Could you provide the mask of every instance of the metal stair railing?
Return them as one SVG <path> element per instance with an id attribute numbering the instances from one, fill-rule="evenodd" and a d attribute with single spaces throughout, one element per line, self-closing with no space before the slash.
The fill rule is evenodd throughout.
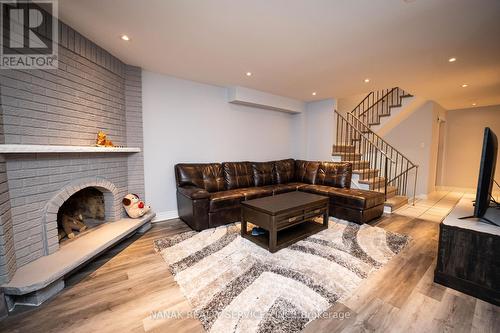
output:
<path id="1" fill-rule="evenodd" d="M 396 194 L 407 196 L 410 171 L 415 168 L 413 194 L 413 204 L 415 203 L 416 195 L 416 187 L 418 172 L 418 166 L 386 141 L 375 133 L 360 119 L 351 112 L 343 116 L 335 110 L 337 126 L 336 141 L 337 145 L 343 144 L 355 148 L 352 150 L 346 148 L 343 154 L 346 158 L 352 160 L 357 166 L 352 168 L 360 170 L 360 182 L 364 179 L 372 179 L 370 186 L 372 190 L 383 191 L 387 200 L 387 195 L 388 185 L 396 188 Z M 377 173 L 383 172 L 382 178 L 377 178 Z"/>
<path id="2" fill-rule="evenodd" d="M 400 105 L 403 97 L 413 96 L 397 86 L 393 88 L 381 90 L 382 91 L 370 92 L 359 105 L 350 112 L 352 114 L 363 121 L 367 125 L 379 123 L 381 116 L 388 115 L 390 114 L 390 108 Z"/>

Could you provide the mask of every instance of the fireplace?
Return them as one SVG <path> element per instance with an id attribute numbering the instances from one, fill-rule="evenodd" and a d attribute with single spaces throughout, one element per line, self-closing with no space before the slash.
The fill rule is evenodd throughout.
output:
<path id="1" fill-rule="evenodd" d="M 9 310 L 13 309 L 16 304 L 30 305 L 37 306 L 64 288 L 64 278 L 115 244 L 135 233 L 144 233 L 150 228 L 152 219 L 156 216 L 153 211 L 140 218 L 132 219 L 127 217 L 122 206 L 122 198 L 128 189 L 119 183 L 121 177 L 115 171 L 113 182 L 101 176 L 81 178 L 71 182 L 50 195 L 48 200 L 41 210 L 37 210 L 35 216 L 41 215 L 40 219 L 34 220 L 41 222 L 41 226 L 34 229 L 42 231 L 38 243 L 42 243 L 41 256 L 18 268 L 11 281 L 2 285 Z M 64 230 L 63 223 L 64 216 L 73 219 L 78 219 L 86 228 L 82 230 Z M 64 237 L 60 237 L 62 231 L 66 232 Z M 72 232 L 74 233 L 70 240 L 68 234 Z"/>
<path id="2" fill-rule="evenodd" d="M 79 236 L 93 228 L 105 222 L 105 205 L 103 193 L 96 188 L 92 187 L 86 187 L 72 195 L 63 203 L 59 209 L 57 216 L 58 235 L 59 243 L 61 244 L 69 239 L 73 239 Z"/>
<path id="3" fill-rule="evenodd" d="M 124 216 L 119 194 L 116 186 L 108 180 L 101 177 L 93 177 L 78 180 L 64 187 L 49 200 L 45 207 L 45 221 L 44 225 L 45 233 L 45 254 L 51 254 L 58 250 L 66 241 L 75 239 L 84 234 L 94 227 L 101 225 L 107 222 L 112 222 L 117 220 Z M 73 227 L 73 223 L 86 228 Z"/>
<path id="4" fill-rule="evenodd" d="M 144 199 L 142 107 L 142 69 L 124 63 L 59 20 L 60 43 L 58 55 L 60 66 L 57 71 L 3 70 L 0 95 L 0 299 L 4 293 L 11 310 L 15 303 L 37 305 L 56 293 L 64 286 L 64 278 L 109 248 L 133 233 L 146 231 L 154 215 L 153 211 L 140 219 L 128 219 L 120 201 L 128 193 L 137 193 Z M 82 232 L 75 231 L 73 240 L 66 236 L 59 238 L 63 214 L 73 217 L 80 215 L 87 228 Z M 95 147 L 96 132 L 104 130 L 118 147 Z M 82 209 L 81 202 L 86 202 L 90 207 Z"/>

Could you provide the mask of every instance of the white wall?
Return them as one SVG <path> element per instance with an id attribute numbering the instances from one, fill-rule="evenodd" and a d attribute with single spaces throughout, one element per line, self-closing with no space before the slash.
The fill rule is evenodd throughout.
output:
<path id="1" fill-rule="evenodd" d="M 145 71 L 143 71 L 143 87 L 144 154 L 146 197 L 148 202 L 159 215 L 168 212 L 172 213 L 176 211 L 174 164 L 182 162 L 214 162 L 247 160 L 262 161 L 296 157 L 298 150 L 293 145 L 295 137 L 299 137 L 296 116 L 280 112 L 247 107 L 228 103 L 225 88 L 211 85 L 203 84 Z"/>
<path id="2" fill-rule="evenodd" d="M 327 161 L 332 159 L 331 153 L 335 132 L 334 111 L 336 104 L 335 99 L 328 99 L 311 102 L 305 104 L 305 113 L 294 115 L 294 127 L 292 140 L 293 156 L 298 159 Z"/>
<path id="3" fill-rule="evenodd" d="M 305 113 L 307 120 L 306 132 L 307 134 L 306 141 L 307 147 L 305 159 L 310 160 L 321 160 L 319 161 L 331 160 L 332 156 L 332 147 L 335 133 L 334 122 L 335 99 L 328 99 L 307 103 Z"/>
<path id="4" fill-rule="evenodd" d="M 483 137 L 485 127 L 489 127 L 494 131 L 498 138 L 500 138 L 500 104 L 495 106 L 468 108 L 470 109 L 451 110 L 447 113 L 446 122 L 446 139 L 444 157 L 442 181 L 440 185 L 452 188 L 462 188 L 475 189 L 477 185 L 479 170 Z M 496 181 L 500 181 L 500 153 L 498 156 L 495 177 Z"/>
<path id="5" fill-rule="evenodd" d="M 439 125 L 438 121 L 438 117 L 443 117 L 447 111 L 440 106 L 436 102 L 428 101 L 421 106 L 399 124 L 383 135 L 383 138 L 413 162 L 419 166 L 418 171 L 416 194 L 419 195 L 427 194 L 435 190 L 435 184 L 437 157 L 438 139 L 439 135 L 438 130 Z M 413 195 L 414 171 L 409 176 L 408 195 Z"/>
<path id="6" fill-rule="evenodd" d="M 362 100 L 367 96 L 369 92 L 364 93 L 345 97 L 341 98 L 338 98 L 337 103 L 337 111 L 342 114 L 345 114 L 352 111 L 355 107 L 357 107 Z"/>

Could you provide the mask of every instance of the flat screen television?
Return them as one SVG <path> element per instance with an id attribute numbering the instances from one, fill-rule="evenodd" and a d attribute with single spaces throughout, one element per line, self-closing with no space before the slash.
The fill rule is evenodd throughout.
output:
<path id="1" fill-rule="evenodd" d="M 493 131 L 487 126 L 484 131 L 484 134 L 480 166 L 474 211 L 474 215 L 469 217 L 463 217 L 466 218 L 475 217 L 496 225 L 500 225 L 500 221 L 496 220 L 491 220 L 485 217 L 486 212 L 490 206 L 490 202 L 492 199 L 492 192 L 493 188 L 497 157 L 498 143 L 497 137 Z"/>

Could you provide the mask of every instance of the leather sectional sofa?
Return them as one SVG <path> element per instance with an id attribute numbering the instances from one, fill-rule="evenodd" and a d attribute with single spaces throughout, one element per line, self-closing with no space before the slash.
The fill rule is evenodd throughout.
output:
<path id="1" fill-rule="evenodd" d="M 176 164 L 175 169 L 177 188 L 177 203 L 180 218 L 195 230 L 201 230 L 239 221 L 241 210 L 240 205 L 241 201 L 293 191 L 301 191 L 323 195 L 330 197 L 329 208 L 329 215 L 361 224 L 381 216 L 383 212 L 384 194 L 373 191 L 350 189 L 352 170 L 352 163 L 322 162 L 287 159 L 278 161 L 262 162 L 233 162 L 196 164 L 188 163 Z"/>

